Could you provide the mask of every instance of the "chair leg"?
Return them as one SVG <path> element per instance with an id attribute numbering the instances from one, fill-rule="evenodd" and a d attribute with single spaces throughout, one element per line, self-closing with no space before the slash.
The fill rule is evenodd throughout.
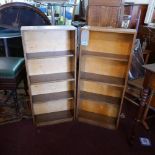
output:
<path id="1" fill-rule="evenodd" d="M 17 90 L 13 90 L 13 97 L 16 110 L 16 112 L 17 116 L 18 116 L 20 112 L 19 107 L 18 99 L 17 94 Z"/>

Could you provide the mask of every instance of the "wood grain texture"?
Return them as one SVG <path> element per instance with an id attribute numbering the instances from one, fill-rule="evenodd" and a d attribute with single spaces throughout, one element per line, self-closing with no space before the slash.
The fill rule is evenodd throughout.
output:
<path id="1" fill-rule="evenodd" d="M 132 48 L 133 34 L 121 34 L 120 35 L 119 31 L 115 33 L 111 33 L 107 31 L 106 33 L 106 28 L 104 30 L 104 28 L 98 31 L 91 31 L 91 33 L 89 35 L 89 42 L 88 46 L 82 46 L 82 50 L 86 50 L 95 52 L 101 52 L 101 53 L 105 51 L 108 53 L 122 55 L 130 55 L 130 49 Z M 102 30 L 105 31 L 105 32 L 102 32 Z M 130 33 L 130 31 L 128 32 Z M 85 31 L 85 28 L 84 29 Z"/>
<path id="2" fill-rule="evenodd" d="M 69 111 L 55 112 L 51 113 L 36 115 L 35 116 L 35 121 L 38 126 L 47 125 L 61 123 L 69 121 L 72 121 L 73 119 L 73 110 L 71 110 Z"/>
<path id="3" fill-rule="evenodd" d="M 116 128 L 118 125 L 120 115 L 123 101 L 124 93 L 126 88 L 128 71 L 129 70 L 129 66 L 131 62 L 131 55 L 136 32 L 135 30 L 127 30 L 107 28 L 95 27 L 90 26 L 82 28 L 82 32 L 88 32 L 88 40 L 88 45 L 81 45 L 80 60 L 79 79 L 77 105 L 78 110 L 77 115 L 78 120 L 92 124 L 106 127 L 112 129 Z"/>
<path id="4" fill-rule="evenodd" d="M 70 100 L 64 99 L 65 100 L 60 100 L 50 101 L 42 103 L 38 103 L 40 102 L 34 104 L 33 107 L 34 105 L 34 111 L 35 115 L 43 114 L 48 113 L 58 112 L 65 111 L 73 109 L 73 101 L 71 98 Z"/>
<path id="5" fill-rule="evenodd" d="M 23 32 L 24 39 L 26 43 L 26 48 L 25 46 L 26 53 L 44 52 L 51 51 L 59 51 L 70 50 L 74 50 L 75 48 L 75 36 L 74 31 L 58 30 L 52 31 L 54 30 L 50 30 L 36 31 L 31 30 L 29 31 Z"/>
<path id="6" fill-rule="evenodd" d="M 111 117 L 108 117 L 101 115 L 89 112 L 81 110 L 79 112 L 79 117 L 78 119 L 79 121 L 91 124 L 103 127 L 110 129 L 116 129 L 116 124 L 115 126 L 116 122 L 116 119 Z"/>
<path id="7" fill-rule="evenodd" d="M 65 91 L 69 91 L 74 90 L 74 83 L 72 82 L 62 81 L 60 82 L 45 83 L 37 84 L 33 84 L 30 86 L 31 88 L 32 95 L 47 94 L 52 93 L 56 93 Z"/>
<path id="8" fill-rule="evenodd" d="M 120 6 L 121 5 L 123 1 L 121 0 L 109 0 L 111 1 L 103 0 L 89 0 L 89 3 L 87 4 L 92 5 L 99 5 L 112 6 Z"/>
<path id="9" fill-rule="evenodd" d="M 74 73 L 75 72 L 69 72 L 67 73 L 62 73 L 52 74 L 48 74 L 38 75 L 30 76 L 30 81 L 32 84 L 35 83 L 52 82 L 53 80 L 53 82 L 62 81 L 66 81 L 64 80 L 69 81 L 73 81 L 75 80 Z"/>
<path id="10" fill-rule="evenodd" d="M 119 23 L 120 23 L 122 7 L 118 6 L 102 6 L 104 5 L 95 6 L 89 5 L 88 8 L 88 15 L 87 22 L 88 20 L 88 25 L 93 26 L 110 27 L 108 26 L 115 27 L 119 27 Z"/>
<path id="11" fill-rule="evenodd" d="M 59 58 L 55 58 L 39 59 L 27 60 L 27 64 L 29 72 L 29 74 L 30 76 L 37 75 L 53 74 L 58 73 L 70 72 L 74 71 L 74 59 L 70 57 L 57 57 Z M 61 65 L 60 63 L 61 61 Z"/>
<path id="12" fill-rule="evenodd" d="M 129 34 L 127 35 L 132 34 L 132 35 L 136 34 L 136 30 L 134 29 L 129 29 L 119 28 L 105 27 L 100 27 L 96 26 L 98 27 L 94 26 L 85 26 L 80 29 L 85 30 L 91 31 L 98 32 L 102 33 L 100 32 L 105 33 L 103 32 L 109 33 L 124 34 Z"/>
<path id="13" fill-rule="evenodd" d="M 75 55 L 75 51 L 71 50 L 67 50 L 69 51 L 54 51 L 42 52 L 28 53 L 26 55 L 28 60 L 29 59 L 42 59 L 52 57 L 62 57 L 67 56 L 65 57 L 70 57 Z"/>
<path id="14" fill-rule="evenodd" d="M 41 94 L 32 96 L 33 105 L 34 104 L 35 104 L 39 102 L 39 103 L 43 103 L 49 101 L 57 100 L 66 99 L 73 99 L 75 95 L 74 96 L 74 91 L 66 91 L 62 92 L 52 93 L 45 94 Z"/>
<path id="15" fill-rule="evenodd" d="M 85 111 L 94 113 L 106 116 L 115 118 L 116 117 L 117 119 L 118 113 L 118 105 L 115 104 L 111 105 L 113 104 L 109 104 L 102 102 L 102 104 L 99 102 L 92 101 L 88 100 L 81 100 L 80 105 L 80 110 L 84 110 Z"/>
<path id="16" fill-rule="evenodd" d="M 74 111 L 76 100 L 76 69 L 75 71 L 76 65 L 76 39 L 77 35 L 76 28 L 72 26 L 31 26 L 27 27 L 22 27 L 22 38 L 24 50 L 24 54 L 26 62 L 27 76 L 29 84 L 29 89 L 34 122 L 38 125 L 46 125 L 64 122 L 73 120 L 74 115 Z"/>
<path id="17" fill-rule="evenodd" d="M 81 75 L 81 79 L 85 80 L 86 81 L 92 81 L 97 82 L 101 84 L 106 84 L 110 86 L 120 87 L 124 87 L 125 82 L 125 78 L 114 77 L 110 76 L 102 75 L 91 73 L 85 72 L 81 72 L 80 75 Z"/>
<path id="18" fill-rule="evenodd" d="M 81 98 L 79 99 L 83 99 L 96 101 L 100 102 L 100 104 L 104 103 L 111 104 L 115 104 L 119 105 L 121 101 L 121 98 L 119 97 L 114 97 L 109 95 L 111 94 L 107 95 L 104 95 L 93 93 L 82 91 L 80 93 Z"/>
<path id="19" fill-rule="evenodd" d="M 115 54 L 111 54 L 114 52 L 108 53 L 108 51 L 97 52 L 95 51 L 88 51 L 84 50 L 80 53 L 83 55 L 97 56 L 102 57 L 106 59 L 120 61 L 128 62 L 129 56 L 127 55 Z"/>
<path id="20" fill-rule="evenodd" d="M 111 86 L 104 84 L 103 84 L 96 82 L 81 80 L 80 87 L 81 85 L 80 90 L 83 91 L 93 93 L 99 94 L 101 95 L 105 95 L 115 97 L 120 97 L 122 94 L 123 88 L 115 87 L 116 86 Z"/>
<path id="21" fill-rule="evenodd" d="M 115 61 L 111 60 L 104 59 L 100 57 L 84 56 L 82 56 L 81 60 L 81 64 L 83 67 L 81 69 L 82 72 L 92 73 L 102 75 L 112 76 L 115 77 L 124 78 L 127 72 L 127 64 L 125 64 L 122 62 Z"/>

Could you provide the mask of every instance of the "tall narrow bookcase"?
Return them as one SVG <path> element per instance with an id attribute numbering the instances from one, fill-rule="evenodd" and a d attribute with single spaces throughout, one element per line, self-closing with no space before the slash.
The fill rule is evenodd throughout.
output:
<path id="1" fill-rule="evenodd" d="M 119 121 L 120 114 L 121 110 L 126 86 L 128 77 L 128 72 L 131 59 L 131 55 L 136 34 L 135 30 L 103 28 L 97 27 L 83 27 L 82 30 L 81 42 L 80 61 L 80 65 L 78 81 L 77 113 L 77 117 L 79 121 L 85 122 L 96 125 L 103 126 L 108 128 L 113 129 L 117 128 Z"/>
<path id="2" fill-rule="evenodd" d="M 77 36 L 76 28 L 71 26 L 31 26 L 27 27 L 28 26 L 21 28 L 25 59 L 26 61 L 27 77 L 29 85 L 29 90 L 31 102 L 34 121 L 37 125 L 55 124 L 56 123 L 70 121 L 75 117 L 76 91 L 76 34 Z"/>

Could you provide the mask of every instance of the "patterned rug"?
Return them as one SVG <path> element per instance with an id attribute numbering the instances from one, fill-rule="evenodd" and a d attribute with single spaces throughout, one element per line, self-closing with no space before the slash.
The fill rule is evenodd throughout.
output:
<path id="1" fill-rule="evenodd" d="M 0 125 L 8 123 L 16 122 L 17 121 L 21 121 L 23 119 L 30 119 L 31 117 L 31 111 L 28 105 L 29 105 L 30 101 L 29 100 L 29 96 L 26 96 L 26 95 L 23 89 L 20 89 L 16 92 L 18 92 L 18 98 L 19 112 L 17 116 L 16 108 L 15 104 L 13 100 L 13 96 L 11 92 L 12 91 L 7 91 L 7 93 L 3 92 L 5 91 L 0 91 Z"/>

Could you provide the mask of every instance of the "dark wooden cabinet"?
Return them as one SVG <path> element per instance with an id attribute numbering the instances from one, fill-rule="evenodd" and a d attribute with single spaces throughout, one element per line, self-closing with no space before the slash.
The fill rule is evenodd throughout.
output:
<path id="1" fill-rule="evenodd" d="M 122 1 L 120 0 L 112 1 L 108 1 L 102 0 L 104 1 L 98 0 L 96 1 L 92 0 L 90 2 L 89 0 L 88 10 L 88 14 L 87 19 L 88 25 L 92 26 L 96 26 L 109 27 L 107 26 L 115 27 L 119 27 L 122 16 L 123 7 L 122 5 Z"/>
<path id="2" fill-rule="evenodd" d="M 108 0 L 110 1 L 106 0 L 89 0 L 89 3 L 87 4 L 92 5 L 98 5 L 111 6 L 120 6 L 122 4 L 122 0 Z"/>
<path id="3" fill-rule="evenodd" d="M 149 5 L 136 4 L 138 5 L 127 4 L 129 5 L 125 5 L 124 10 L 124 15 L 131 15 L 131 20 L 129 26 L 129 28 L 133 28 L 132 29 L 137 27 L 138 28 L 137 26 L 142 25 L 144 24 L 144 20 L 145 20 L 146 13 L 148 6 Z"/>
<path id="4" fill-rule="evenodd" d="M 114 27 L 118 27 L 120 19 L 121 9 L 121 7 L 115 7 L 99 6 L 89 6 L 88 11 L 88 25 L 93 26 L 99 26 L 106 27 L 110 26 Z"/>

